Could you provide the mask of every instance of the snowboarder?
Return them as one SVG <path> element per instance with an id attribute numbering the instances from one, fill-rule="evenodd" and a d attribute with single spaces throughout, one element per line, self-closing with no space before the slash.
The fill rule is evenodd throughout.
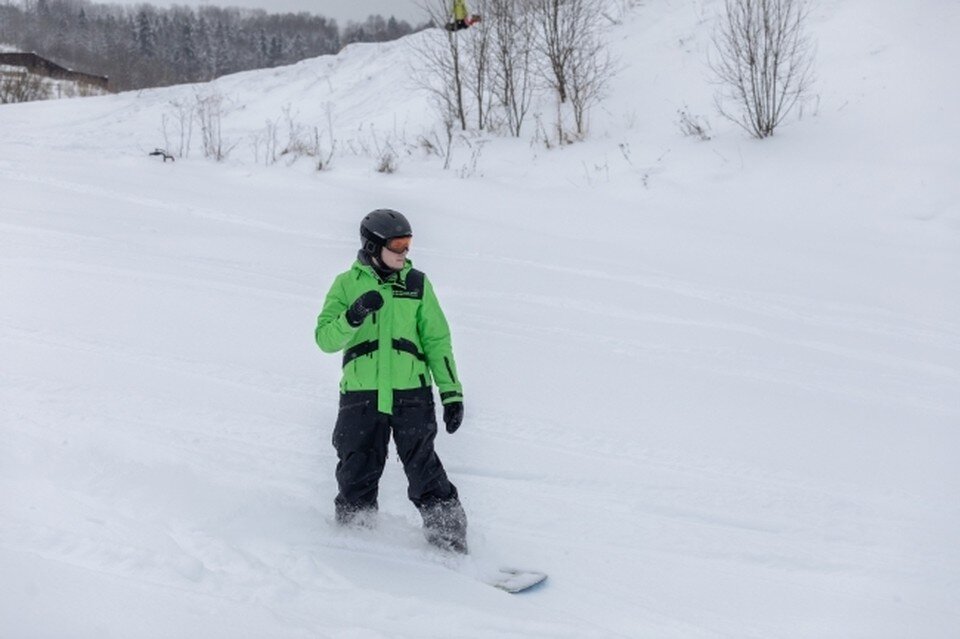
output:
<path id="1" fill-rule="evenodd" d="M 391 432 L 408 480 L 408 496 L 422 516 L 425 535 L 430 543 L 447 550 L 466 554 L 466 517 L 455 486 L 449 480 L 434 447 L 437 425 L 431 379 L 437 384 L 443 409 L 443 420 L 448 434 L 456 432 L 463 420 L 463 394 L 452 350 L 449 328 L 430 281 L 406 259 L 412 239 L 412 228 L 403 214 L 389 209 L 378 209 L 363 217 L 360 228 L 361 248 L 351 268 L 337 276 L 325 300 L 315 331 L 315 341 L 324 352 L 344 351 L 338 415 L 332 438 L 339 460 L 335 471 L 339 490 L 335 499 L 336 521 L 343 525 L 372 525 L 378 506 L 378 486 L 385 464 Z"/>
<path id="2" fill-rule="evenodd" d="M 465 0 L 453 0 L 452 13 L 452 20 L 448 22 L 445 28 L 449 31 L 457 31 L 465 29 L 482 20 L 478 14 L 470 15 L 467 8 Z"/>

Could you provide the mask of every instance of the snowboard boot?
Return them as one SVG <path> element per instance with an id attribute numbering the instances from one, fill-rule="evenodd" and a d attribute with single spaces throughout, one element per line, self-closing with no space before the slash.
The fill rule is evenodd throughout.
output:
<path id="1" fill-rule="evenodd" d="M 428 542 L 443 550 L 459 554 L 468 554 L 466 535 L 467 521 L 465 513 L 458 499 L 455 497 L 442 500 L 433 500 L 420 506 L 419 510 L 423 519 L 424 533 Z"/>
<path id="2" fill-rule="evenodd" d="M 349 504 L 338 499 L 335 501 L 336 521 L 340 526 L 370 529 L 375 527 L 378 508 L 377 501 L 370 504 Z"/>

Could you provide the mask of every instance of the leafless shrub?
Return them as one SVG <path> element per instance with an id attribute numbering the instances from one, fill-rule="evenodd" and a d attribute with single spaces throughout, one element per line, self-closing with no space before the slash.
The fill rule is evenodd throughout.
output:
<path id="1" fill-rule="evenodd" d="M 316 161 L 316 167 L 318 171 L 329 170 L 332 165 L 332 161 L 336 151 L 336 140 L 331 137 L 329 146 L 325 147 L 322 145 L 319 127 L 314 127 L 314 151 L 313 156 Z"/>
<path id="2" fill-rule="evenodd" d="M 422 39 L 416 47 L 417 56 L 423 66 L 414 72 L 415 83 L 432 95 L 434 105 L 443 119 L 451 115 L 463 131 L 467 129 L 466 84 L 463 46 L 457 33 L 448 31 L 440 31 Z M 424 0 L 420 5 L 435 25 L 442 25 L 447 22 L 449 13 L 449 0 Z"/>
<path id="3" fill-rule="evenodd" d="M 397 148 L 403 148 L 403 142 L 388 134 L 385 140 L 381 141 L 380 136 L 375 128 L 371 124 L 369 137 L 359 139 L 358 143 L 361 155 L 374 157 L 376 161 L 375 167 L 377 172 L 391 174 L 397 171 L 399 167 L 399 155 Z"/>
<path id="4" fill-rule="evenodd" d="M 594 28 L 581 34 L 579 43 L 569 58 L 568 80 L 570 102 L 572 107 L 577 136 L 583 137 L 587 131 L 587 116 L 591 107 L 602 98 L 609 83 L 616 71 L 616 64 Z"/>
<path id="5" fill-rule="evenodd" d="M 223 161 L 234 147 L 225 143 L 222 133 L 222 120 L 225 113 L 224 96 L 218 93 L 204 95 L 196 94 L 196 116 L 200 126 L 203 152 L 205 158 Z"/>
<path id="6" fill-rule="evenodd" d="M 81 81 L 60 81 L 52 83 L 58 99 L 66 98 L 85 97 L 104 95 L 106 92 L 103 88 L 87 82 Z"/>
<path id="7" fill-rule="evenodd" d="M 711 139 L 709 132 L 709 124 L 698 116 L 690 114 L 688 107 L 685 106 L 677 110 L 678 116 L 678 120 L 677 124 L 682 134 L 688 137 L 694 137 L 702 141 L 707 141 Z"/>
<path id="8" fill-rule="evenodd" d="M 279 156 L 282 152 L 279 135 L 280 127 L 280 118 L 266 120 L 262 129 L 251 136 L 251 143 L 253 147 L 254 157 L 255 163 L 263 163 L 266 167 L 274 164 L 278 161 Z"/>
<path id="9" fill-rule="evenodd" d="M 552 149 L 554 145 L 547 131 L 543 121 L 543 116 L 539 113 L 534 113 L 534 119 L 536 123 L 536 130 L 533 139 L 530 141 L 532 146 L 540 145 L 542 144 L 546 150 Z"/>
<path id="10" fill-rule="evenodd" d="M 165 142 L 164 148 L 172 150 L 175 156 L 181 158 L 188 157 L 191 149 L 194 123 L 194 105 L 185 100 L 172 100 L 170 104 L 170 108 L 161 115 L 161 131 Z"/>
<path id="11" fill-rule="evenodd" d="M 324 104 L 324 110 L 326 117 L 326 125 L 327 141 L 325 145 L 322 142 L 322 138 L 319 127 L 314 127 L 315 147 L 318 171 L 328 170 L 332 166 L 332 162 L 337 148 L 337 140 L 334 136 L 333 113 L 333 105 L 330 101 Z"/>
<path id="12" fill-rule="evenodd" d="M 78 82 L 76 85 L 76 95 L 79 97 L 88 97 L 100 95 L 104 93 L 103 89 L 95 85 L 84 82 Z"/>
<path id="13" fill-rule="evenodd" d="M 442 151 L 442 156 L 444 160 L 443 170 L 449 169 L 451 164 L 454 145 L 454 123 L 452 119 L 449 115 L 443 121 L 443 137 L 438 139 L 439 147 Z"/>
<path id="14" fill-rule="evenodd" d="M 42 77 L 24 70 L 0 75 L 0 104 L 25 102 L 48 99 L 50 95 L 49 89 Z"/>
<path id="15" fill-rule="evenodd" d="M 426 136 L 421 134 L 418 138 L 418 146 L 424 153 L 427 156 L 435 155 L 439 157 L 440 155 L 440 151 L 435 143 Z M 435 137 L 436 133 L 434 133 Z"/>
<path id="16" fill-rule="evenodd" d="M 504 112 L 510 133 L 517 138 L 521 135 L 523 123 L 532 102 L 535 84 L 533 72 L 534 48 L 534 26 L 531 16 L 531 0 L 488 0 L 488 17 L 484 20 L 491 28 L 493 33 L 491 71 L 491 90 Z"/>
<path id="17" fill-rule="evenodd" d="M 391 174 L 395 173 L 398 167 L 397 157 L 392 149 L 385 149 L 377 160 L 376 170 L 380 173 Z"/>
<path id="18" fill-rule="evenodd" d="M 470 150 L 470 156 L 469 161 L 462 166 L 458 171 L 458 175 L 461 179 L 465 179 L 477 176 L 482 174 L 479 169 L 479 163 L 486 140 L 477 136 L 471 136 L 467 134 L 462 135 L 465 144 Z"/>
<path id="19" fill-rule="evenodd" d="M 293 161 L 304 156 L 311 156 L 315 155 L 314 146 L 314 137 L 308 128 L 296 119 L 296 114 L 292 113 L 292 104 L 287 104 L 282 109 L 282 116 L 285 124 L 287 139 L 286 143 L 280 153 L 281 156 L 290 156 Z"/>
<path id="20" fill-rule="evenodd" d="M 720 88 L 715 98 L 718 110 L 724 117 L 736 123 L 753 136 L 760 139 L 770 136 L 808 90 L 812 81 L 813 46 L 804 29 L 809 12 L 809 0 L 725 0 L 725 10 L 714 37 L 714 58 L 709 62 Z M 734 112 L 729 111 L 726 103 L 732 103 Z"/>
<path id="21" fill-rule="evenodd" d="M 532 16 L 537 26 L 537 47 L 542 59 L 543 68 L 541 74 L 546 81 L 556 92 L 561 103 L 565 103 L 567 99 L 567 86 L 568 60 L 574 48 L 578 36 L 576 30 L 577 22 L 584 10 L 584 2 L 589 0 L 532 0 Z"/>
<path id="22" fill-rule="evenodd" d="M 519 136 L 538 93 L 547 89 L 557 97 L 555 139 L 558 144 L 567 143 L 586 135 L 589 110 L 602 96 L 617 67 L 602 40 L 603 11 L 609 0 L 478 0 L 484 20 L 463 31 L 432 33 L 420 39 L 418 84 L 430 93 L 442 121 L 453 119 L 464 132 L 475 115 L 476 129 L 500 132 L 506 129 L 512 136 Z M 445 23 L 449 17 L 450 0 L 424 0 L 423 7 L 436 25 Z M 621 14 L 626 11 L 632 0 L 623 0 L 618 7 Z M 465 95 L 471 98 L 468 106 Z"/>
<path id="23" fill-rule="evenodd" d="M 224 96 L 218 93 L 203 94 L 196 92 L 192 101 L 188 99 L 174 100 L 169 103 L 169 109 L 161 115 L 161 132 L 165 143 L 164 148 L 169 150 L 176 157 L 183 158 L 188 157 L 191 152 L 195 125 L 200 129 L 202 150 L 206 158 L 223 161 L 236 146 L 225 141 L 222 134 L 222 121 L 226 111 Z"/>
<path id="24" fill-rule="evenodd" d="M 333 123 L 332 104 L 326 103 L 324 107 L 326 113 L 327 125 L 325 134 L 318 126 L 308 126 L 299 121 L 290 104 L 283 106 L 281 118 L 267 121 L 263 130 L 252 138 L 254 149 L 255 161 L 260 163 L 261 147 L 264 155 L 263 161 L 265 165 L 271 165 L 285 157 L 289 165 L 304 157 L 314 159 L 318 171 L 329 170 L 337 148 L 337 141 L 333 135 Z M 286 133 L 286 142 L 281 145 L 280 140 L 281 119 Z"/>
<path id="25" fill-rule="evenodd" d="M 469 29 L 464 32 L 465 40 L 465 55 L 463 56 L 464 82 L 473 102 L 477 129 L 482 130 L 487 128 L 491 107 L 492 95 L 489 85 L 490 75 L 492 30 L 485 20 L 475 24 Z M 472 0 L 471 8 L 485 16 L 489 5 L 488 0 Z"/>
<path id="26" fill-rule="evenodd" d="M 558 140 L 562 143 L 571 139 L 566 133 L 564 121 L 564 106 L 569 100 L 573 110 L 574 124 L 577 136 L 582 137 L 586 132 L 586 118 L 589 107 L 602 97 L 603 91 L 617 69 L 601 40 L 599 19 L 602 15 L 603 5 L 601 0 L 531 0 L 534 20 L 537 26 L 537 45 L 541 61 L 541 75 L 544 81 L 556 94 L 558 102 L 556 129 Z"/>
<path id="27" fill-rule="evenodd" d="M 622 24 L 627 15 L 642 1 L 640 0 L 613 0 L 608 3 L 608 10 L 603 12 L 602 15 L 613 24 Z"/>

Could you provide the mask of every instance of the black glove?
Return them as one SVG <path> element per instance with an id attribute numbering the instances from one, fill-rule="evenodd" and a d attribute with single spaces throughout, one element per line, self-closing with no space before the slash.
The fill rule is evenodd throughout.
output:
<path id="1" fill-rule="evenodd" d="M 363 322 L 366 316 L 380 309 L 383 305 L 383 298 L 379 292 L 375 290 L 371 290 L 360 295 L 346 311 L 346 320 L 354 328 L 359 327 Z"/>
<path id="2" fill-rule="evenodd" d="M 446 426 L 446 431 L 451 434 L 455 433 L 462 423 L 463 419 L 464 409 L 462 401 L 455 401 L 443 405 L 443 420 Z"/>

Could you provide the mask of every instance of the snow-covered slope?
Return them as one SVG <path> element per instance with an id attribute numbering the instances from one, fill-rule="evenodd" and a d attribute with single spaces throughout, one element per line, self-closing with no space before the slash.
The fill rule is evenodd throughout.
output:
<path id="1" fill-rule="evenodd" d="M 393 176 L 374 172 L 374 140 L 412 149 L 432 125 L 427 100 L 410 85 L 410 42 L 350 47 L 338 57 L 228 77 L 207 85 L 0 108 L 0 637 L 949 637 L 959 625 L 960 568 L 957 452 L 960 436 L 960 193 L 949 61 L 958 57 L 958 7 L 935 0 L 912 3 L 819 2 L 811 26 L 819 44 L 817 100 L 772 139 L 758 143 L 710 114 L 711 92 L 702 66 L 718 1 L 645 3 L 608 34 L 625 67 L 610 96 L 593 115 L 590 141 L 550 152 L 526 139 L 488 141 L 476 161 L 465 145 L 445 173 L 436 157 L 411 150 Z M 340 362 L 312 344 L 315 317 L 331 279 L 354 258 L 359 217 L 380 205 L 404 210 L 415 225 L 414 263 L 431 275 L 451 323 L 466 394 L 467 421 L 455 436 L 439 435 L 438 449 L 469 511 L 472 557 L 460 564 L 439 559 L 425 546 L 395 458 L 383 476 L 379 529 L 348 534 L 332 524 L 335 455 L 330 443 Z M 225 98 L 224 135 L 236 145 L 224 164 L 191 156 L 168 164 L 144 152 L 165 144 L 162 121 L 198 92 Z M 263 166 L 265 122 L 282 122 L 284 110 L 342 145 L 332 170 L 317 173 L 308 162 Z M 507 596 L 477 580 L 499 564 L 521 564 L 551 573 L 547 585 L 524 596 Z M 703 143 L 680 135 L 676 111 L 683 107 L 712 121 L 713 140 Z"/>

